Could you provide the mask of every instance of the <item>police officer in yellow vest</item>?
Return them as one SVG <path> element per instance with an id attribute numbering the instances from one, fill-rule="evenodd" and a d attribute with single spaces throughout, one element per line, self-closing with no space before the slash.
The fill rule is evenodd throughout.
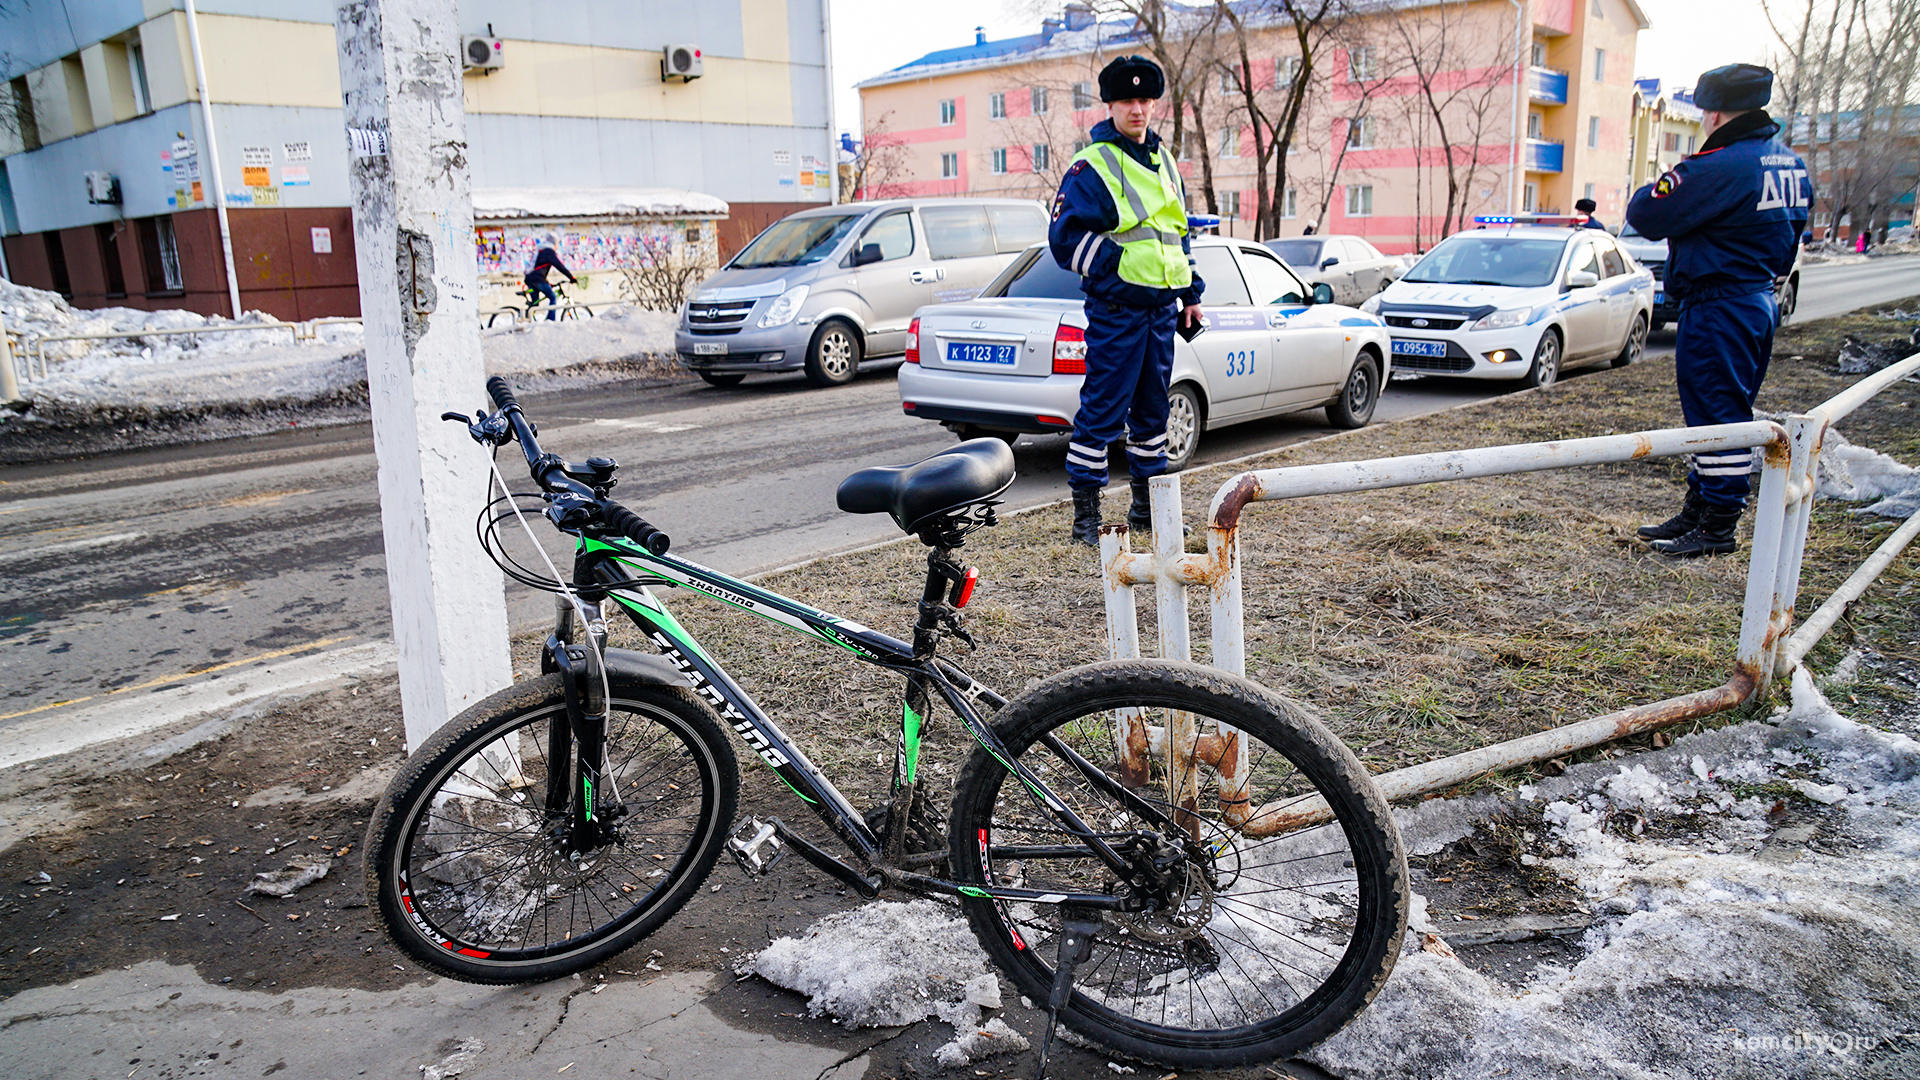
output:
<path id="1" fill-rule="evenodd" d="M 1148 126 L 1155 102 L 1164 94 L 1164 76 L 1155 62 L 1129 55 L 1109 63 L 1098 76 L 1102 100 L 1109 105 L 1110 117 L 1090 130 L 1091 145 L 1077 155 L 1064 174 L 1053 208 L 1049 239 L 1052 256 L 1064 268 L 1079 274 L 1086 298 L 1086 374 L 1065 464 L 1074 504 L 1072 539 L 1097 546 L 1101 490 L 1107 483 L 1108 448 L 1125 434 L 1132 498 L 1127 522 L 1135 531 L 1149 528 L 1147 479 L 1165 472 L 1170 379 L 1176 324 L 1199 324 L 1203 282 L 1192 269 L 1183 183 L 1172 155 Z"/>

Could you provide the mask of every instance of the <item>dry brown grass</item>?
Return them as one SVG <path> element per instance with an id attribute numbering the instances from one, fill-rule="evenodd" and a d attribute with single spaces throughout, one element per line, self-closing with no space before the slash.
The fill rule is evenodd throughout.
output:
<path id="1" fill-rule="evenodd" d="M 1665 517 L 1679 501 L 1684 463 L 1668 459 L 1259 504 L 1242 517 L 1248 676 L 1309 704 L 1376 772 L 1725 682 L 1734 654 L 1749 548 L 1730 558 L 1669 562 L 1632 538 L 1636 525 Z M 976 677 L 1010 695 L 1040 677 L 1105 656 L 1104 611 L 1094 555 L 1065 541 L 1067 509 L 1056 507 L 1009 517 L 964 549 L 983 577 L 970 617 L 982 648 L 946 650 Z M 843 664 L 832 654 L 709 604 L 677 603 L 679 616 L 832 775 L 863 775 L 877 791 L 898 728 L 898 689 L 884 673 Z M 1507 395 L 1453 411 L 1301 444 L 1245 466 L 1264 468 L 1682 426 L 1669 360 L 1576 377 L 1543 392 Z M 766 586 L 901 637 L 913 619 L 924 550 L 908 541 L 770 576 Z M 1920 615 L 1915 556 L 1902 557 L 1813 658 L 1829 666 L 1855 644 L 1896 658 L 1911 653 Z M 1823 503 L 1806 554 L 1801 611 L 1817 606 L 1886 536 L 1886 526 Z M 1776 413 L 1812 407 L 1851 382 L 1808 342 L 1840 340 L 1814 324 L 1813 331 L 1785 335 L 1758 406 Z M 1920 387 L 1910 383 L 1886 392 L 1839 427 L 1852 440 L 1920 465 L 1913 418 Z M 1186 517 L 1200 535 L 1206 505 L 1231 472 L 1209 468 L 1182 478 Z M 951 721 L 935 727 L 929 755 L 949 769 L 968 749 Z M 1207 606 L 1197 594 L 1191 602 L 1195 659 L 1206 660 Z M 1141 589 L 1142 646 L 1154 649 L 1152 596 Z M 1873 690 L 1886 708 L 1900 707 L 1907 691 L 1892 681 Z"/>

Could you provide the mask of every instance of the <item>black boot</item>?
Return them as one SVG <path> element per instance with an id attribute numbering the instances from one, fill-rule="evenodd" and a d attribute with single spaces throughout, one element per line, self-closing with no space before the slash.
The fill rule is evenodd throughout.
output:
<path id="1" fill-rule="evenodd" d="M 1677 558 L 1686 558 L 1731 553 L 1736 549 L 1735 530 L 1741 516 L 1742 508 L 1706 506 L 1699 522 L 1692 530 L 1677 538 L 1654 541 L 1650 546 L 1659 553 Z"/>
<path id="2" fill-rule="evenodd" d="M 1679 513 L 1661 524 L 1642 526 L 1637 531 L 1638 538 L 1648 541 L 1672 540 L 1681 537 L 1694 530 L 1700 523 L 1707 507 L 1700 494 L 1697 478 L 1690 474 L 1688 478 L 1688 491 Z"/>
<path id="3" fill-rule="evenodd" d="M 1099 546 L 1099 530 L 1102 524 L 1101 507 L 1101 489 L 1097 487 L 1072 488 L 1073 510 L 1074 514 L 1071 535 L 1072 541 L 1095 547 Z"/>
<path id="4" fill-rule="evenodd" d="M 1150 532 L 1151 526 L 1151 512 L 1149 480 L 1131 477 L 1131 503 L 1127 516 L 1127 522 L 1131 531 L 1138 533 Z"/>

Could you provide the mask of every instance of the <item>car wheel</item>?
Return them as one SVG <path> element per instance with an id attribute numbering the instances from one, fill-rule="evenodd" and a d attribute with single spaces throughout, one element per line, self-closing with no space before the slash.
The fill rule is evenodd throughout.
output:
<path id="1" fill-rule="evenodd" d="M 1355 364 L 1339 397 L 1326 406 L 1326 415 L 1333 426 L 1346 429 L 1357 429 L 1367 425 L 1375 409 L 1379 395 L 1379 379 L 1371 354 L 1363 352 Z"/>
<path id="2" fill-rule="evenodd" d="M 1645 345 L 1648 332 L 1646 319 L 1636 316 L 1635 321 L 1621 352 L 1612 360 L 1613 368 L 1622 368 L 1639 362 L 1644 357 Z"/>
<path id="3" fill-rule="evenodd" d="M 1530 369 L 1521 382 L 1521 388 L 1539 388 L 1549 386 L 1555 382 L 1559 373 L 1561 357 L 1561 343 L 1558 331 L 1550 327 L 1543 334 L 1536 348 Z"/>
<path id="4" fill-rule="evenodd" d="M 841 320 L 830 320 L 822 325 L 815 333 L 809 346 L 805 361 L 805 373 L 809 381 L 820 388 L 844 385 L 854 378 L 861 360 L 862 346 L 855 328 Z"/>
<path id="5" fill-rule="evenodd" d="M 983 428 L 976 425 L 967 424 L 961 425 L 954 429 L 956 435 L 962 442 L 980 438 L 988 437 L 1000 439 L 1011 447 L 1015 444 L 1019 436 L 1019 432 Z"/>
<path id="6" fill-rule="evenodd" d="M 1778 288 L 1776 295 L 1779 320 L 1783 322 L 1794 313 L 1797 306 L 1797 280 L 1789 278 L 1788 282 Z"/>
<path id="7" fill-rule="evenodd" d="M 1185 383 L 1172 387 L 1169 392 L 1169 407 L 1166 434 L 1167 468 L 1170 473 L 1182 470 L 1191 462 L 1198 445 L 1203 418 L 1197 396 L 1190 386 Z"/>
<path id="8" fill-rule="evenodd" d="M 744 374 L 727 374 L 702 371 L 698 373 L 701 378 L 710 385 L 717 387 L 726 388 L 737 386 L 744 380 Z"/>

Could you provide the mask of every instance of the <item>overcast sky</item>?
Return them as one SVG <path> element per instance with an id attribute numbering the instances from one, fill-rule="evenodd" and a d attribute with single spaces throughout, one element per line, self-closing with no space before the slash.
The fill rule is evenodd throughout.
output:
<path id="1" fill-rule="evenodd" d="M 856 82 L 899 66 L 933 51 L 972 43 L 976 26 L 984 25 L 989 41 L 1038 32 L 1038 18 L 1032 15 L 1033 0 L 978 0 L 966 5 L 930 0 L 830 0 L 833 38 L 836 124 L 839 131 L 859 131 L 860 115 Z M 1639 0 L 1653 26 L 1638 36 L 1635 76 L 1659 77 L 1667 86 L 1690 86 L 1700 72 L 1725 63 L 1762 61 L 1771 41 L 1758 0 Z"/>

